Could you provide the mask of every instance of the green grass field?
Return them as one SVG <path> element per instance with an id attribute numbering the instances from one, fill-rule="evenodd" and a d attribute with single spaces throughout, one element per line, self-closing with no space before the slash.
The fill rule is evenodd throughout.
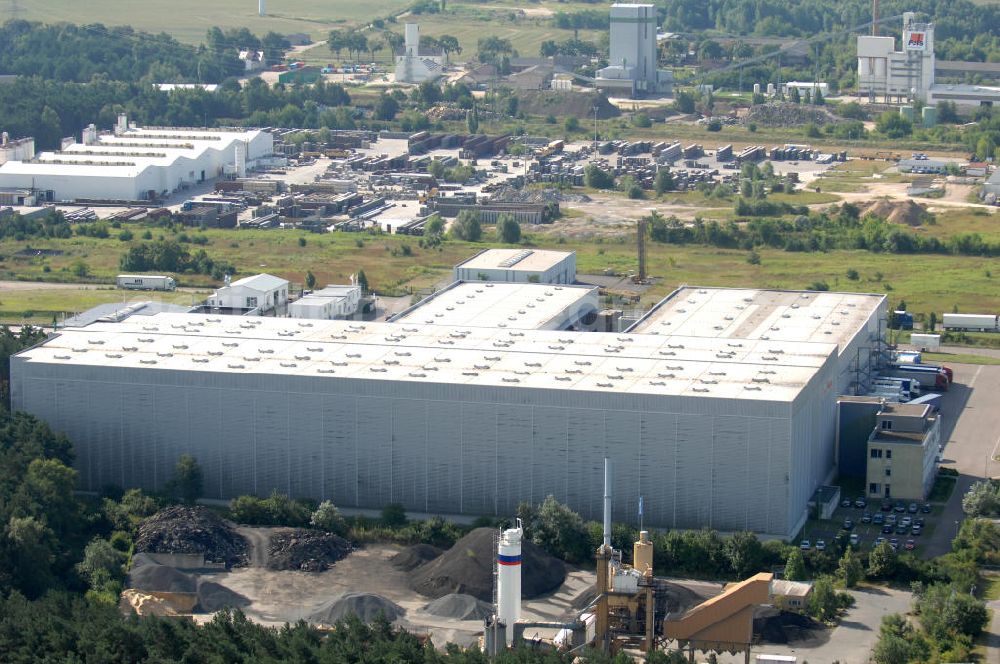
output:
<path id="1" fill-rule="evenodd" d="M 109 287 L 100 289 L 68 288 L 39 288 L 19 290 L 7 290 L 0 292 L 0 323 L 20 323 L 51 324 L 54 317 L 61 320 L 63 316 L 81 312 L 97 305 L 115 302 L 125 304 L 143 301 L 153 301 L 180 304 L 191 304 L 204 298 L 208 291 L 199 294 L 188 292 L 177 292 L 165 293 L 155 292 L 139 294 L 133 291 L 124 291 Z"/>
<path id="2" fill-rule="evenodd" d="M 142 2 L 138 3 L 125 0 L 88 0 L 84 3 L 73 0 L 42 0 L 35 2 L 20 2 L 20 18 L 47 22 L 102 23 L 107 26 L 130 25 L 139 30 L 157 33 L 166 32 L 185 42 L 202 43 L 209 27 L 237 28 L 245 27 L 260 35 L 272 30 L 283 34 L 303 32 L 318 37 L 338 26 L 363 22 L 403 11 L 412 4 L 412 0 L 371 0 L 364 2 L 349 0 L 267 0 L 267 17 L 258 17 L 256 0 L 177 0 L 165 3 Z"/>
<path id="3" fill-rule="evenodd" d="M 746 251 L 650 243 L 647 247 L 649 273 L 658 279 L 642 300 L 647 307 L 682 283 L 722 286 L 804 288 L 817 281 L 826 282 L 830 289 L 887 293 L 893 303 L 904 298 L 912 312 L 949 311 L 956 305 L 963 311 L 1000 310 L 1000 290 L 987 274 L 992 259 L 944 255 L 892 255 L 853 251 L 798 253 L 759 249 L 760 265 L 749 265 Z M 427 288 L 447 278 L 453 265 L 488 244 L 446 241 L 440 249 L 420 249 L 414 238 L 341 233 L 319 235 L 289 231 L 239 231 L 209 230 L 205 249 L 215 258 L 232 262 L 242 275 L 268 271 L 301 285 L 308 269 L 313 271 L 319 283 L 345 283 L 351 274 L 363 268 L 372 287 L 381 294 L 399 295 Z M 75 282 L 71 267 L 78 259 L 85 262 L 92 276 L 82 280 L 112 284 L 125 244 L 117 240 L 74 237 L 68 240 L 30 241 L 31 247 L 61 249 L 64 255 L 45 258 L 16 256 L 29 242 L 0 241 L 0 279 Z M 555 233 L 533 236 L 526 228 L 528 244 L 544 248 L 577 251 L 579 273 L 602 273 L 608 269 L 624 274 L 637 268 L 632 238 L 578 241 Z M 9 293 L 0 293 L 1 310 L 60 310 L 66 306 L 46 305 L 39 301 L 9 303 Z M 216 285 L 209 276 L 179 274 L 180 285 L 207 287 Z M 845 276 L 849 267 L 858 271 L 860 278 L 854 282 Z M 109 291 L 110 301 L 118 301 L 119 293 Z M 406 256 L 402 245 L 409 245 L 411 255 Z M 300 237 L 306 238 L 306 247 L 297 244 Z M 483 234 L 490 238 L 489 226 Z M 82 304 L 71 310 L 86 309 Z"/>

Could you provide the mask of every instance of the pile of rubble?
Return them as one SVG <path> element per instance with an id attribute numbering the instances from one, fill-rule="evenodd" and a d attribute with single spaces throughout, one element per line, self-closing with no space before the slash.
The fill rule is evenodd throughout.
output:
<path id="1" fill-rule="evenodd" d="M 467 111 L 463 109 L 441 105 L 437 105 L 427 110 L 425 114 L 428 119 L 432 122 L 445 121 L 462 121 L 466 119 L 467 115 Z"/>
<path id="2" fill-rule="evenodd" d="M 208 508 L 203 507 L 173 506 L 158 512 L 149 518 L 140 526 L 136 540 L 136 552 L 179 554 L 203 554 L 205 562 L 222 563 L 230 568 L 248 565 L 248 543 L 230 524 Z"/>
<path id="3" fill-rule="evenodd" d="M 294 570 L 310 572 L 321 572 L 326 570 L 336 562 L 346 557 L 352 550 L 351 544 L 346 540 L 334 534 L 311 530 L 296 529 L 279 532 L 271 536 L 269 543 L 269 553 L 267 567 L 274 570 Z"/>
<path id="4" fill-rule="evenodd" d="M 745 118 L 747 124 L 753 123 L 765 127 L 780 127 L 803 126 L 810 124 L 821 125 L 839 123 L 844 121 L 821 107 L 785 102 L 771 102 L 761 105 L 753 106 Z"/>
<path id="5" fill-rule="evenodd" d="M 490 197 L 490 201 L 496 203 L 586 203 L 591 201 L 590 197 L 584 194 L 568 194 L 553 188 L 539 189 L 521 189 L 507 186 L 499 189 Z"/>

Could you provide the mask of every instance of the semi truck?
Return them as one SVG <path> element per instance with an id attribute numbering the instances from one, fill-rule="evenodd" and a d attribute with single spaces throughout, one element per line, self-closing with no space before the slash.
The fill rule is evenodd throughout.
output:
<path id="1" fill-rule="evenodd" d="M 1000 330 L 998 326 L 998 316 L 994 314 L 965 314 L 945 313 L 942 317 L 942 322 L 945 330 L 968 331 L 993 332 Z"/>
<path id="2" fill-rule="evenodd" d="M 950 382 L 948 374 L 943 367 L 932 365 L 915 365 L 891 365 L 881 371 L 882 377 L 910 378 L 918 382 L 922 391 L 947 391 Z"/>
<path id="3" fill-rule="evenodd" d="M 176 282 L 172 277 L 161 275 L 118 275 L 116 281 L 118 288 L 132 290 L 169 291 L 174 291 L 176 288 Z"/>

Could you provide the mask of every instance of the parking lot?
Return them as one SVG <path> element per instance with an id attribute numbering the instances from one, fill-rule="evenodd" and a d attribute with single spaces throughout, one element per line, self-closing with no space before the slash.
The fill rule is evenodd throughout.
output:
<path id="1" fill-rule="evenodd" d="M 858 551 L 869 550 L 875 547 L 878 538 L 883 537 L 891 543 L 894 539 L 900 551 L 906 549 L 907 541 L 913 540 L 913 551 L 920 555 L 924 548 L 923 544 L 932 535 L 939 524 L 943 508 L 941 504 L 890 501 L 884 511 L 882 502 L 878 500 L 867 502 L 865 507 L 857 507 L 854 502 L 859 496 L 852 494 L 842 494 L 844 500 L 850 500 L 851 506 L 839 506 L 830 521 L 809 521 L 799 542 L 809 541 L 811 550 L 819 548 L 822 541 L 830 551 L 835 550 L 834 543 L 838 537 L 844 538 L 844 544 L 848 543 L 852 534 L 857 536 L 857 541 L 851 545 Z M 849 530 L 843 527 L 848 519 L 852 526 Z M 917 523 L 918 529 L 912 528 Z"/>

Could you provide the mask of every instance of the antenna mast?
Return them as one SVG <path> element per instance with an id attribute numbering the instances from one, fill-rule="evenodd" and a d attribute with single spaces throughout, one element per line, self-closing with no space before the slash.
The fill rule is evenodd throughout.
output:
<path id="1" fill-rule="evenodd" d="M 872 0 L 873 4 L 872 14 L 873 18 L 872 27 L 872 36 L 878 36 L 879 14 L 879 0 Z"/>

